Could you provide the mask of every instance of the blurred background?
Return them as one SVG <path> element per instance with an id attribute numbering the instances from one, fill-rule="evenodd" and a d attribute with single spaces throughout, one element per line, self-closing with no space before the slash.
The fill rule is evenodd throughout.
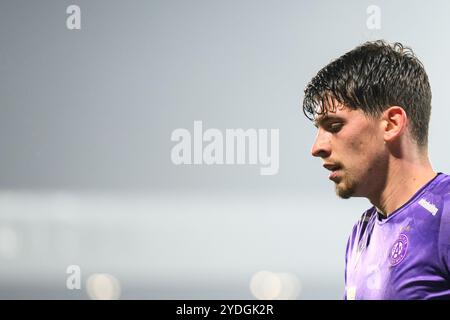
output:
<path id="1" fill-rule="evenodd" d="M 0 13 L 0 299 L 342 299 L 344 287 L 344 255 L 347 238 L 355 221 L 371 204 L 365 199 L 341 200 L 335 196 L 333 186 L 319 160 L 309 155 L 316 129 L 306 120 L 300 108 L 305 84 L 328 62 L 367 40 L 383 39 L 411 46 L 426 67 L 434 94 L 428 151 L 435 170 L 448 173 L 450 169 L 448 142 L 450 116 L 447 99 L 450 43 L 445 39 L 450 29 L 450 3 L 446 1 L 345 1 L 226 1 L 222 0 L 46 1 L 1 1 Z M 260 165 L 174 165 L 170 155 L 176 143 L 170 139 L 175 129 L 184 128 L 194 134 L 194 121 L 202 121 L 204 129 L 279 129 L 279 169 L 276 175 L 260 175 Z M 67 8 L 76 4 L 80 15 Z"/>

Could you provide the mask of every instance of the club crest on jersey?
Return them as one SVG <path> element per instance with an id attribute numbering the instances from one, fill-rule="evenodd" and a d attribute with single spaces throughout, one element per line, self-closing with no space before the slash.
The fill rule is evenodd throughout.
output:
<path id="1" fill-rule="evenodd" d="M 406 255 L 408 247 L 408 238 L 405 234 L 401 233 L 398 238 L 393 245 L 390 251 L 389 257 L 389 261 L 391 265 L 391 266 L 395 266 L 402 262 Z"/>

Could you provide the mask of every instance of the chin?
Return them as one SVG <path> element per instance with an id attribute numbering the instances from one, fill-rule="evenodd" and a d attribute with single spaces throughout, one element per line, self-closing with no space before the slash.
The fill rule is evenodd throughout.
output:
<path id="1" fill-rule="evenodd" d="M 344 199 L 348 199 L 355 196 L 355 190 L 354 186 L 350 186 L 346 185 L 342 182 L 337 184 L 336 185 L 336 193 L 339 197 Z M 342 186 L 339 185 L 342 184 Z"/>
<path id="2" fill-rule="evenodd" d="M 348 190 L 336 190 L 336 194 L 341 198 L 344 199 L 348 199 L 352 197 L 353 196 L 353 192 L 351 192 Z"/>

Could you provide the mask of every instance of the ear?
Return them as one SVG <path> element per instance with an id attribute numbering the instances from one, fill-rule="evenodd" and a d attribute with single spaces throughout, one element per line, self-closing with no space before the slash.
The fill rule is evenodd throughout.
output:
<path id="1" fill-rule="evenodd" d="M 382 117 L 383 133 L 385 142 L 391 142 L 399 137 L 403 134 L 406 129 L 408 119 L 406 113 L 402 107 L 398 106 L 392 106 L 384 111 Z"/>

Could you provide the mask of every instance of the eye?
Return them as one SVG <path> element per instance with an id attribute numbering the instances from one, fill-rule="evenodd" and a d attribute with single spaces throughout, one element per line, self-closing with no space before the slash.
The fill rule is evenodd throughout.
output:
<path id="1" fill-rule="evenodd" d="M 343 126 L 343 123 L 335 122 L 336 123 L 331 123 L 328 127 L 328 131 L 334 133 L 336 133 L 340 131 Z"/>

